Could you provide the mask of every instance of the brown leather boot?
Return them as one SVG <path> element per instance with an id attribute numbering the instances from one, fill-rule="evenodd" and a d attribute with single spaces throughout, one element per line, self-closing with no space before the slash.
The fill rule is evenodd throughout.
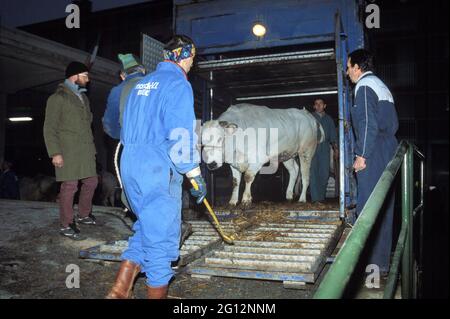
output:
<path id="1" fill-rule="evenodd" d="M 133 285 L 136 278 L 140 271 L 140 266 L 128 260 L 121 261 L 122 262 L 114 284 L 110 291 L 106 297 L 106 299 L 130 299 Z"/>
<path id="2" fill-rule="evenodd" d="M 168 289 L 168 285 L 164 285 L 164 286 L 157 287 L 153 287 L 147 286 L 147 298 L 150 299 L 167 299 Z"/>

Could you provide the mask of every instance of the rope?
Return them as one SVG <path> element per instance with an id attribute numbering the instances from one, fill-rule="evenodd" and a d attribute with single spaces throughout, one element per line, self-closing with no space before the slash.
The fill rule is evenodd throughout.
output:
<path id="1" fill-rule="evenodd" d="M 116 148 L 114 158 L 114 164 L 115 172 L 119 182 L 120 187 L 123 191 L 123 186 L 121 178 L 119 173 L 118 162 L 118 155 L 120 150 L 121 144 L 120 140 Z"/>

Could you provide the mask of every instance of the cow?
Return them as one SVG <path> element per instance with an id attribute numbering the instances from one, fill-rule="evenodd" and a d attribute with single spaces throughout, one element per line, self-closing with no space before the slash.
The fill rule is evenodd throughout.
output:
<path id="1" fill-rule="evenodd" d="M 33 177 L 23 177 L 19 179 L 20 199 L 28 201 L 49 201 L 53 202 L 56 200 L 58 192 L 58 184 L 55 179 L 55 177 L 38 174 Z"/>
<path id="2" fill-rule="evenodd" d="M 299 157 L 303 188 L 298 202 L 306 202 L 306 191 L 309 185 L 309 175 L 311 160 L 315 152 L 318 143 L 322 142 L 324 134 L 323 129 L 310 112 L 305 109 L 290 108 L 286 109 L 271 109 L 265 106 L 260 106 L 247 103 L 231 105 L 217 120 L 211 120 L 204 123 L 201 134 L 203 150 L 203 158 L 210 170 L 219 169 L 225 162 L 230 165 L 233 178 L 233 190 L 229 205 L 236 206 L 239 198 L 239 188 L 242 174 L 244 174 L 245 186 L 241 204 L 245 207 L 252 204 L 251 187 L 255 176 L 263 167 L 268 161 L 276 168 L 270 172 L 274 173 L 280 162 L 285 166 L 289 173 L 289 181 L 286 193 L 286 200 L 293 200 L 293 191 L 295 182 L 299 173 L 299 167 L 294 158 Z M 246 143 L 236 142 L 240 138 L 250 136 L 252 131 L 256 134 L 256 138 L 252 143 L 248 138 Z M 259 145 L 266 146 L 262 153 Z M 258 151 L 258 159 L 253 156 Z M 320 130 L 320 137 L 318 141 L 318 130 Z"/>

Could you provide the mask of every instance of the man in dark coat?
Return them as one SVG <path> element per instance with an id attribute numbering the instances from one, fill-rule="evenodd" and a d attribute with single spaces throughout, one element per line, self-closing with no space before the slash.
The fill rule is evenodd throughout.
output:
<path id="1" fill-rule="evenodd" d="M 52 163 L 55 167 L 56 181 L 62 181 L 59 199 L 61 228 L 59 233 L 72 239 L 79 240 L 84 238 L 79 235 L 80 231 L 77 226 L 77 222 L 82 224 L 93 225 L 97 222 L 92 214 L 92 200 L 98 181 L 96 170 L 95 157 L 96 153 L 91 126 L 93 116 L 90 109 L 85 87 L 89 81 L 88 69 L 84 64 L 75 61 L 70 63 L 66 69 L 66 80 L 58 86 L 55 93 L 48 98 L 47 102 L 44 126 L 44 137 L 49 157 L 52 158 Z M 81 181 L 81 186 L 78 205 L 79 209 L 78 219 L 74 220 L 73 205 L 74 196 L 78 189 L 78 181 Z"/>

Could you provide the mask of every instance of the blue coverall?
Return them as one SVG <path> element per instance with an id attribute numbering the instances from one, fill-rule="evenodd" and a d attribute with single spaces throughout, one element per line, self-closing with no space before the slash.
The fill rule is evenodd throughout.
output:
<path id="1" fill-rule="evenodd" d="M 359 79 L 355 88 L 355 102 L 351 110 L 352 125 L 355 133 L 355 154 L 366 159 L 366 168 L 356 173 L 357 183 L 357 214 L 358 217 L 387 165 L 394 155 L 398 144 L 395 135 L 398 129 L 398 119 L 392 94 L 383 82 L 371 72 L 366 72 Z M 394 201 L 394 193 L 392 189 L 388 194 L 384 205 L 381 210 L 372 235 L 370 245 L 369 263 L 378 265 L 381 272 L 389 271 L 390 254 L 392 243 L 392 232 Z"/>
<path id="2" fill-rule="evenodd" d="M 171 262 L 177 260 L 179 253 L 181 210 L 182 175 L 199 166 L 199 155 L 196 149 L 197 137 L 194 130 L 195 119 L 192 88 L 183 69 L 173 62 L 165 61 L 158 64 L 156 71 L 146 76 L 138 82 L 129 95 L 123 117 L 123 125 L 121 133 L 121 142 L 124 146 L 121 158 L 121 172 L 125 192 L 132 208 L 138 218 L 133 227 L 134 235 L 129 239 L 128 248 L 122 255 L 122 260 L 129 260 L 140 265 L 147 278 L 147 284 L 152 287 L 166 286 L 173 275 Z"/>
<path id="3" fill-rule="evenodd" d="M 138 78 L 142 78 L 143 74 L 140 72 L 136 72 L 127 76 L 120 84 L 112 88 L 109 94 L 107 99 L 107 103 L 104 115 L 102 120 L 105 133 L 111 137 L 115 139 L 120 139 L 120 133 L 121 127 L 119 119 L 120 117 L 120 99 L 122 91 L 124 87 L 131 79 Z"/>
<path id="4" fill-rule="evenodd" d="M 321 125 L 325 134 L 325 138 L 323 142 L 318 144 L 315 153 L 311 162 L 310 175 L 310 193 L 312 202 L 322 201 L 325 200 L 326 193 L 330 170 L 330 144 L 334 144 L 337 143 L 336 130 L 333 119 L 326 113 L 321 117 L 317 112 L 312 113 Z"/>

